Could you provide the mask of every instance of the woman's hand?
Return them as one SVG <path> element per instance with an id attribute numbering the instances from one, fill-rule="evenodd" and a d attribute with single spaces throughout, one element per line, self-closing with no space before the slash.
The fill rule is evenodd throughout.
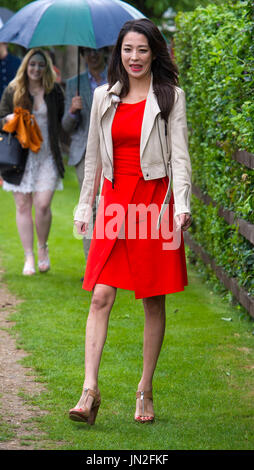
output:
<path id="1" fill-rule="evenodd" d="M 76 227 L 77 233 L 80 235 L 85 235 L 86 232 L 88 227 L 88 223 L 86 223 L 78 221 L 74 221 L 74 223 Z"/>
<path id="2" fill-rule="evenodd" d="M 183 213 L 183 214 L 178 215 L 174 218 L 176 218 L 177 227 L 183 229 L 181 230 L 186 231 L 190 226 L 192 222 L 191 214 L 187 213 Z"/>
<path id="3" fill-rule="evenodd" d="M 7 122 L 13 119 L 15 115 L 16 114 L 12 113 L 7 115 L 4 117 L 5 122 Z"/>

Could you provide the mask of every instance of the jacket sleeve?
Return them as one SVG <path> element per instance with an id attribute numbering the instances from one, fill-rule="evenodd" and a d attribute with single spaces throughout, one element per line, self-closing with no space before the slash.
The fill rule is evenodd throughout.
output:
<path id="1" fill-rule="evenodd" d="M 97 96 L 97 90 L 95 90 L 91 113 L 88 137 L 87 146 L 85 157 L 85 164 L 83 185 L 82 186 L 78 205 L 75 211 L 74 220 L 88 223 L 92 214 L 92 207 L 99 189 L 102 170 L 102 166 L 100 150 L 100 143 L 99 128 L 100 122 L 98 110 L 99 106 Z"/>
<path id="2" fill-rule="evenodd" d="M 70 133 L 74 131 L 77 125 L 78 121 L 76 118 L 71 116 L 69 112 L 69 110 L 71 106 L 72 99 L 74 95 L 72 92 L 71 82 L 69 80 L 66 82 L 65 97 L 65 101 L 64 114 L 62 120 L 62 126 L 65 132 Z"/>
<path id="3" fill-rule="evenodd" d="M 186 116 L 185 94 L 183 90 L 177 87 L 176 94 L 176 99 L 169 120 L 171 140 L 171 161 L 173 185 L 173 189 L 175 210 L 175 215 L 178 215 L 182 213 L 190 213 L 191 183 L 191 164 L 188 149 L 188 134 Z"/>
<path id="4" fill-rule="evenodd" d="M 0 128 L 2 131 L 3 124 L 4 126 L 4 122 L 3 118 L 7 115 L 13 113 L 13 94 L 10 88 L 11 87 L 6 87 L 2 95 L 1 101 L 0 104 Z"/>

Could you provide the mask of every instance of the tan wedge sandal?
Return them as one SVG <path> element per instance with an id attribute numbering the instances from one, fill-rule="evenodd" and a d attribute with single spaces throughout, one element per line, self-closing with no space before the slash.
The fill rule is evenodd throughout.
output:
<path id="1" fill-rule="evenodd" d="M 69 418 L 72 420 L 82 422 L 86 422 L 92 426 L 95 422 L 96 418 L 101 402 L 100 391 L 97 392 L 91 389 L 85 388 L 79 401 L 75 408 L 72 408 L 69 412 Z"/>
<path id="2" fill-rule="evenodd" d="M 138 407 L 138 414 L 134 416 L 135 421 L 142 423 L 148 422 L 151 423 L 154 421 L 155 417 L 153 412 L 147 410 L 148 400 L 154 401 L 153 400 L 153 398 L 152 391 L 137 391 L 136 394 L 136 399 L 139 400 Z"/>

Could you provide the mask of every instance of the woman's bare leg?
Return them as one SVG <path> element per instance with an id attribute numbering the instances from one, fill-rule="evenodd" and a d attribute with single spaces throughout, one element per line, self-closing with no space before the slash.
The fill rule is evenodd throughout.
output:
<path id="1" fill-rule="evenodd" d="M 55 191 L 47 190 L 48 191 L 35 192 L 33 198 L 35 209 L 35 222 L 38 241 L 38 264 L 40 272 L 46 272 L 50 266 L 48 254 L 47 242 L 50 230 L 52 219 L 51 206 L 51 202 Z"/>
<path id="2" fill-rule="evenodd" d="M 35 268 L 34 267 L 33 242 L 34 234 L 32 214 L 32 205 L 33 201 L 32 197 L 32 193 L 13 192 L 15 202 L 16 206 L 16 222 L 19 234 L 23 248 L 25 253 L 26 259 L 31 268 Z"/>
<path id="3" fill-rule="evenodd" d="M 35 210 L 35 223 L 38 241 L 38 243 L 41 247 L 47 243 L 52 220 L 51 206 L 51 202 L 55 191 L 47 190 L 48 191 L 35 192 L 33 199 Z"/>
<path id="4" fill-rule="evenodd" d="M 152 391 L 152 384 L 154 372 L 156 367 L 164 337 L 165 331 L 165 296 L 157 296 L 143 299 L 143 302 L 145 314 L 144 339 L 143 348 L 143 370 L 141 379 L 138 385 L 138 391 Z M 147 406 L 149 412 L 149 406 L 153 411 L 152 405 L 152 401 L 148 400 Z M 138 399 L 137 401 L 137 408 L 138 406 Z"/>
<path id="5" fill-rule="evenodd" d="M 75 407 L 70 410 L 70 418 L 79 421 L 84 421 L 83 415 L 86 414 L 87 417 L 90 414 L 88 410 L 92 410 L 95 401 L 97 405 L 100 400 L 100 395 L 98 387 L 98 376 L 101 357 L 107 334 L 109 317 L 116 295 L 116 289 L 112 287 L 100 284 L 97 284 L 94 289 L 86 327 L 85 354 L 85 377 L 82 394 L 79 401 Z M 93 390 L 96 393 L 95 398 L 89 391 L 87 394 L 87 389 Z"/>
<path id="6" fill-rule="evenodd" d="M 106 340 L 108 327 L 109 316 L 116 297 L 116 288 L 100 284 L 97 284 L 94 289 L 89 314 L 87 320 L 86 328 L 85 351 L 85 375 L 84 388 L 89 388 L 95 390 L 98 388 L 98 375 L 102 352 Z"/>

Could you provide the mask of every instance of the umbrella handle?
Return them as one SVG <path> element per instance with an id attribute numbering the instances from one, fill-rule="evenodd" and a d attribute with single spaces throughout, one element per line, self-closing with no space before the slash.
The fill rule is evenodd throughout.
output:
<path id="1" fill-rule="evenodd" d="M 80 48 L 81 49 L 79 45 L 78 48 L 78 59 L 77 64 L 78 62 L 77 78 L 77 95 L 80 96 L 80 54 L 81 56 L 80 52 Z"/>
<path id="2" fill-rule="evenodd" d="M 81 49 L 79 45 L 78 47 L 78 58 L 77 62 L 78 66 L 77 75 L 77 95 L 80 96 L 80 54 L 81 56 L 80 51 Z M 80 124 L 81 120 L 81 111 L 79 110 L 76 111 L 77 121 L 77 128 Z"/>

